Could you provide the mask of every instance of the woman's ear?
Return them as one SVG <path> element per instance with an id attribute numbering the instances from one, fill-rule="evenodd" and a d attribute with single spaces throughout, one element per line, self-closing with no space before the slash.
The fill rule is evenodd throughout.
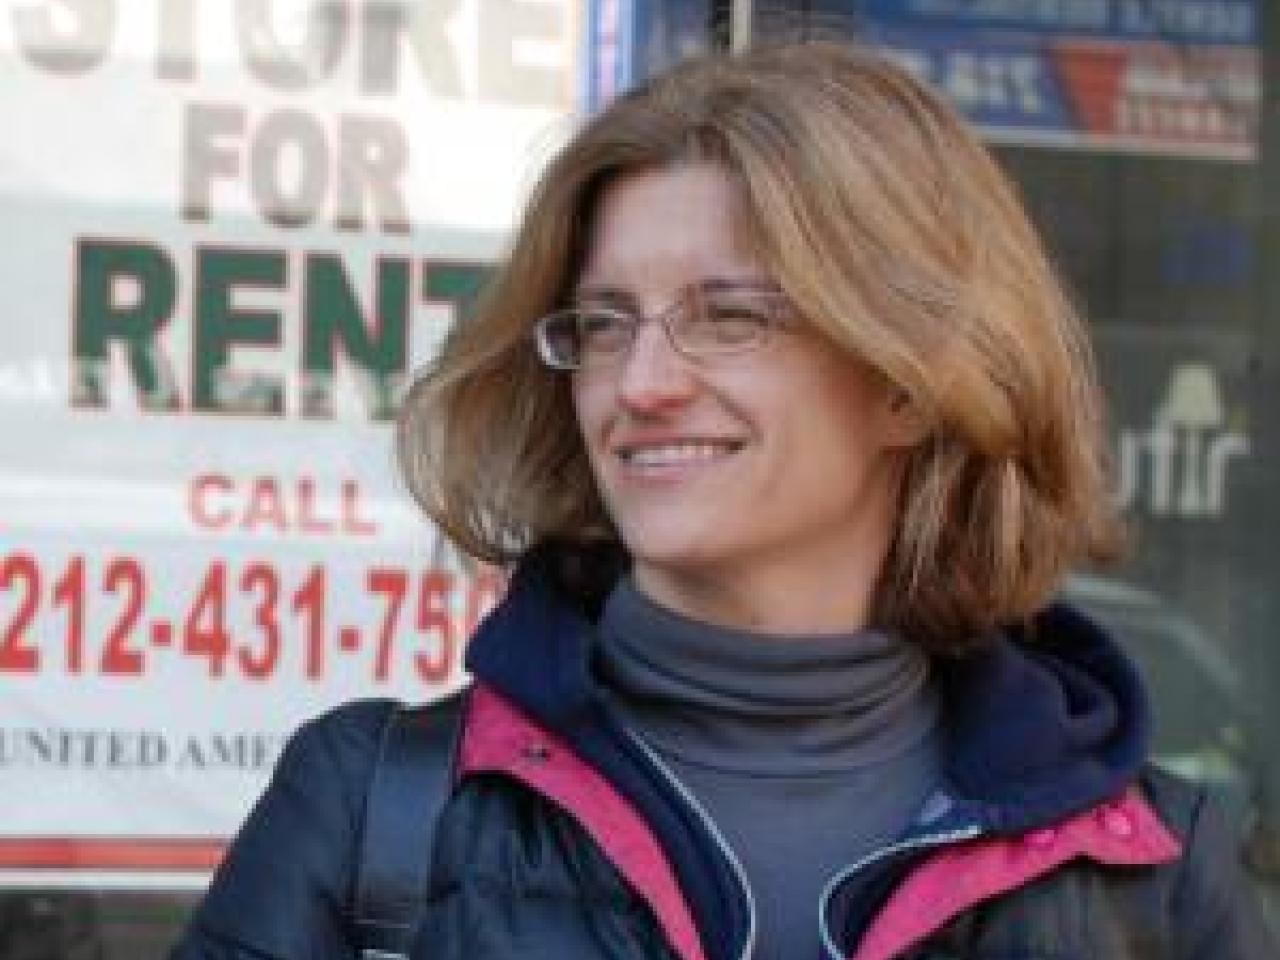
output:
<path id="1" fill-rule="evenodd" d="M 884 427 L 882 434 L 886 446 L 893 448 L 911 448 L 919 445 L 928 437 L 930 430 L 918 404 L 914 402 L 906 390 L 895 386 L 890 386 L 884 399 L 883 419 Z"/>

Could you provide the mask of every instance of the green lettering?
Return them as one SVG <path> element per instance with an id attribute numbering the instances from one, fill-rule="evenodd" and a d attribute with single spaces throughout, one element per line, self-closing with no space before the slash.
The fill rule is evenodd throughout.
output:
<path id="1" fill-rule="evenodd" d="M 283 414 L 284 390 L 281 378 L 260 373 L 250 374 L 237 373 L 230 368 L 230 355 L 233 344 L 279 346 L 281 341 L 281 314 L 276 311 L 233 307 L 233 292 L 239 287 L 283 289 L 288 268 L 284 251 L 210 248 L 197 251 L 197 264 L 192 401 L 193 409 L 213 412 L 276 416 Z"/>
<path id="2" fill-rule="evenodd" d="M 316 253 L 306 257 L 305 329 L 303 353 L 304 382 L 302 409 L 304 416 L 323 418 L 333 417 L 333 384 L 339 347 L 356 369 L 359 381 L 366 386 L 365 399 L 371 420 L 388 420 L 394 417 L 406 365 L 410 262 L 400 258 L 381 258 L 377 263 L 375 281 L 375 307 L 372 322 L 366 319 L 339 255 Z"/>
<path id="3" fill-rule="evenodd" d="M 159 330 L 168 322 L 176 301 L 176 270 L 166 251 L 149 243 L 83 239 L 76 246 L 76 289 L 72 354 L 72 401 L 76 406 L 105 407 L 108 401 L 109 345 L 113 340 L 125 346 L 128 369 L 144 410 L 174 410 L 180 405 L 170 365 L 158 341 Z"/>

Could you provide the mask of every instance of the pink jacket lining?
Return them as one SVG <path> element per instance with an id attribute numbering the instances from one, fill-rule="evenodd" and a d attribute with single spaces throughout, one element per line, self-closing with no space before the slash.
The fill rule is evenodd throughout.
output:
<path id="1" fill-rule="evenodd" d="M 1074 858 L 1083 856 L 1107 864 L 1145 865 L 1167 862 L 1178 857 L 1182 847 L 1133 787 L 1114 802 L 1070 818 L 1054 827 L 1017 838 L 984 839 L 948 846 L 930 857 L 903 881 L 867 931 L 853 960 L 888 960 L 913 946 L 976 903 L 1015 888 Z M 562 741 L 541 728 L 500 695 L 480 684 L 472 690 L 459 757 L 459 775 L 496 771 L 515 777 L 573 815 L 650 907 L 671 945 L 683 960 L 705 960 L 695 924 L 667 858 L 640 815 L 600 774 L 578 758 Z"/>

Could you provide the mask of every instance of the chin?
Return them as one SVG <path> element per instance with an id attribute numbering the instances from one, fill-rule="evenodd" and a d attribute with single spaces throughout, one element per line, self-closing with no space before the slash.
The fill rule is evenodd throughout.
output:
<path id="1" fill-rule="evenodd" d="M 624 544 L 633 561 L 669 569 L 694 568 L 714 562 L 722 552 L 710 537 L 700 536 L 691 533 L 688 527 L 671 531 L 648 529 L 638 530 L 634 527 L 622 530 Z"/>

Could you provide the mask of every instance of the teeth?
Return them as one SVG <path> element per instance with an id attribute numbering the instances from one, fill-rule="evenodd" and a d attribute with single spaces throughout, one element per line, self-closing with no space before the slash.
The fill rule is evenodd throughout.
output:
<path id="1" fill-rule="evenodd" d="M 692 442 L 630 449 L 622 451 L 622 458 L 630 463 L 641 466 L 663 466 L 706 461 L 717 458 L 733 451 L 733 447 L 727 444 L 700 442 Z"/>

